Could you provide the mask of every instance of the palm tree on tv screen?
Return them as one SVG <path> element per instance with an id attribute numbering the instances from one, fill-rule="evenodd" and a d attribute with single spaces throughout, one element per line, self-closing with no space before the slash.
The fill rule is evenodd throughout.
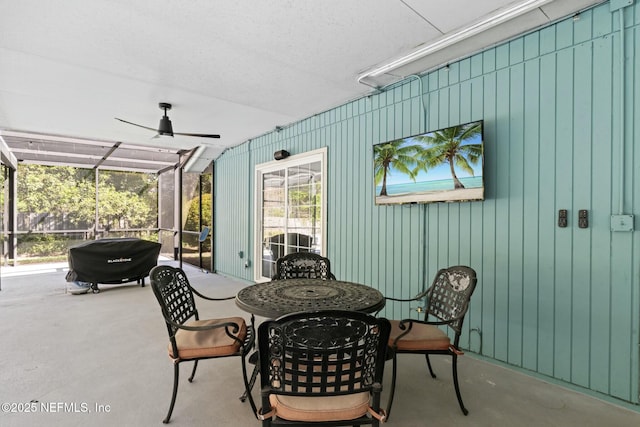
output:
<path id="1" fill-rule="evenodd" d="M 448 163 L 454 184 L 454 189 L 458 189 L 465 188 L 458 178 L 455 171 L 455 166 L 474 176 L 474 172 L 470 164 L 476 164 L 482 157 L 482 143 L 471 143 L 465 144 L 465 141 L 472 139 L 481 134 L 481 123 L 477 122 L 459 126 L 454 126 L 415 138 L 427 143 L 428 147 L 420 152 L 420 162 L 425 171 L 429 168 L 432 168 L 444 163 Z"/>
<path id="2" fill-rule="evenodd" d="M 387 190 L 386 185 L 387 181 L 387 177 L 391 175 L 391 168 L 407 175 L 414 181 L 418 170 L 410 167 L 415 166 L 416 162 L 415 153 L 419 151 L 422 147 L 415 145 L 409 145 L 401 146 L 406 140 L 400 139 L 374 146 L 374 173 L 376 185 L 382 184 L 379 196 L 387 196 Z"/>

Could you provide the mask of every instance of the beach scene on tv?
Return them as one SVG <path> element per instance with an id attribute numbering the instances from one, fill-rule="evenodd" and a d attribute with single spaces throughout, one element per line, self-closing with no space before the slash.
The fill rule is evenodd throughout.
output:
<path id="1" fill-rule="evenodd" d="M 484 200 L 482 120 L 383 143 L 374 146 L 375 204 L 421 203 Z"/>

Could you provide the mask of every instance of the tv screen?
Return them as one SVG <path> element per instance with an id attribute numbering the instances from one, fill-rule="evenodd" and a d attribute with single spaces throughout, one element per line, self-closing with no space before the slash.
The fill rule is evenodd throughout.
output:
<path id="1" fill-rule="evenodd" d="M 483 161 L 483 121 L 475 121 L 375 145 L 373 149 L 375 190 L 375 201 L 376 205 L 415 203 L 450 202 L 484 200 Z"/>

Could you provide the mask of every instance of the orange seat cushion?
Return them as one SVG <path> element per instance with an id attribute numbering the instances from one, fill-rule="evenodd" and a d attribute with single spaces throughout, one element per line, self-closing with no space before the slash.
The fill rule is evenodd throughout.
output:
<path id="1" fill-rule="evenodd" d="M 241 344 L 234 340 L 226 334 L 224 327 L 214 329 L 195 331 L 180 329 L 176 332 L 175 339 L 177 344 L 179 355 L 174 355 L 171 343 L 168 346 L 169 356 L 174 359 L 190 359 L 231 355 L 239 351 Z M 185 326 L 207 326 L 229 322 L 233 322 L 239 325 L 239 330 L 234 334 L 243 342 L 247 332 L 246 324 L 243 318 L 239 317 L 229 317 L 231 318 L 213 319 L 185 322 Z"/>
<path id="2" fill-rule="evenodd" d="M 391 326 L 391 331 L 389 341 L 389 345 L 393 347 L 394 342 L 398 351 L 411 351 L 434 350 L 447 350 L 450 345 L 450 339 L 443 330 L 433 325 L 427 325 L 413 322 L 411 330 L 396 343 L 395 339 L 407 330 L 400 329 L 400 321 L 396 320 L 390 320 Z M 404 325 L 408 327 L 408 322 Z"/>
<path id="3" fill-rule="evenodd" d="M 346 420 L 350 420 L 358 418 L 364 415 L 368 412 L 370 396 L 368 391 L 353 394 L 336 396 L 319 396 L 313 397 L 278 395 L 270 395 L 269 399 L 272 407 L 275 411 L 277 417 L 284 419 L 293 421 L 320 422 Z"/>

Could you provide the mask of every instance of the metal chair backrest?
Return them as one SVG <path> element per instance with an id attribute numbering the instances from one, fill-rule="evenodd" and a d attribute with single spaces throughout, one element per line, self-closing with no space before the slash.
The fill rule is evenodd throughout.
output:
<path id="1" fill-rule="evenodd" d="M 278 319 L 265 321 L 259 327 L 258 337 L 260 360 L 261 383 L 264 398 L 271 394 L 297 395 L 306 397 L 317 396 L 342 395 L 370 391 L 381 386 L 390 327 L 389 320 L 359 312 L 333 311 L 305 312 L 284 316 Z"/>
<path id="2" fill-rule="evenodd" d="M 475 289 L 477 282 L 476 273 L 472 268 L 465 266 L 455 266 L 439 270 L 431 286 L 427 291 L 426 296 L 427 303 L 425 313 L 425 321 L 429 316 L 433 316 L 449 326 L 455 331 L 457 336 L 460 334 L 465 315 L 468 309 L 471 296 Z"/>
<path id="3" fill-rule="evenodd" d="M 281 280 L 297 278 L 315 278 L 327 280 L 335 280 L 335 276 L 331 272 L 330 262 L 329 259 L 318 254 L 307 252 L 298 252 L 288 254 L 280 258 L 276 262 L 276 271 L 271 280 Z"/>
<path id="4" fill-rule="evenodd" d="M 171 266 L 161 265 L 153 268 L 150 273 L 150 280 L 153 291 L 161 307 L 164 317 L 170 319 L 174 322 L 181 325 L 193 317 L 198 320 L 198 313 L 192 288 L 183 270 Z M 166 321 L 170 337 L 175 335 L 177 328 Z"/>

